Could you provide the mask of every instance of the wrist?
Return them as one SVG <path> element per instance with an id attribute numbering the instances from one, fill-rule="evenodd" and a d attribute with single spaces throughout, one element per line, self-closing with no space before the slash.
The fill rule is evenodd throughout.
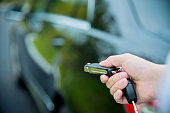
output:
<path id="1" fill-rule="evenodd" d="M 157 64 L 155 71 L 157 77 L 156 80 L 159 81 L 164 74 L 167 67 L 167 65 L 163 65 Z"/>
<path id="2" fill-rule="evenodd" d="M 157 96 L 157 92 L 159 89 L 158 90 L 160 81 L 162 78 L 162 76 L 164 76 L 165 71 L 167 67 L 167 65 L 164 65 L 156 64 L 155 68 L 152 68 L 155 70 L 154 73 L 155 74 L 153 79 L 154 81 L 153 82 L 153 86 L 154 87 L 153 90 L 154 88 L 153 93 L 152 99 L 154 100 L 158 98 L 156 98 Z"/>

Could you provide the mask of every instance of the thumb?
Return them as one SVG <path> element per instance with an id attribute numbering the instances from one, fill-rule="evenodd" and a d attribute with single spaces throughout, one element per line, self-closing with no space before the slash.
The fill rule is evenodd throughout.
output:
<path id="1" fill-rule="evenodd" d="M 114 55 L 109 57 L 105 60 L 101 62 L 100 63 L 101 66 L 108 67 L 114 67 L 112 66 L 118 67 L 122 67 L 122 65 L 128 58 L 131 54 L 127 53 L 119 55 Z"/>

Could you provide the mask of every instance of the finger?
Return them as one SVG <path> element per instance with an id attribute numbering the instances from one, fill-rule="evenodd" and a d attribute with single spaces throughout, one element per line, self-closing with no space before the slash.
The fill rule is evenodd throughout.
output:
<path id="1" fill-rule="evenodd" d="M 121 67 L 123 63 L 127 58 L 128 60 L 128 57 L 132 54 L 126 53 L 124 54 L 118 55 L 114 55 L 109 57 L 105 60 L 101 62 L 100 63 L 101 66 L 109 67 L 118 66 L 116 67 Z"/>
<path id="2" fill-rule="evenodd" d="M 100 79 L 102 83 L 106 83 L 108 81 L 109 77 L 105 75 L 101 75 L 100 78 Z"/>
<path id="3" fill-rule="evenodd" d="M 128 102 L 124 95 L 123 96 L 123 91 L 122 90 L 118 90 L 113 94 L 115 95 L 113 95 L 116 102 L 122 104 L 128 104 Z"/>
<path id="4" fill-rule="evenodd" d="M 126 72 L 121 72 L 117 73 L 110 77 L 108 81 L 106 83 L 107 88 L 111 88 L 115 83 L 123 78 L 127 78 L 128 76 Z"/>
<path id="5" fill-rule="evenodd" d="M 110 89 L 110 92 L 113 96 L 114 94 L 117 90 L 122 90 L 127 86 L 128 82 L 126 78 L 124 78 L 120 80 L 113 85 Z"/>
<path id="6" fill-rule="evenodd" d="M 107 60 L 105 60 L 99 63 L 101 65 L 99 66 L 109 67 L 113 67 L 113 64 Z"/>

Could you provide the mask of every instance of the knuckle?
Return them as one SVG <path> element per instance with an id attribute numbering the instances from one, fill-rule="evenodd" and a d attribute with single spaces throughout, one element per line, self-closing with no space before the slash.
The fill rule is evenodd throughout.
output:
<path id="1" fill-rule="evenodd" d="M 121 73 L 117 73 L 117 80 L 123 79 L 121 78 L 123 77 Z"/>
<path id="2" fill-rule="evenodd" d="M 113 95 L 115 94 L 113 92 L 111 88 L 110 90 L 110 94 Z"/>
<path id="3" fill-rule="evenodd" d="M 131 56 L 131 54 L 129 53 L 124 53 L 123 55 L 127 56 Z"/>
<path id="4" fill-rule="evenodd" d="M 107 83 L 109 84 L 107 85 L 109 85 L 113 84 L 113 79 L 114 78 L 110 77 Z"/>
<path id="5" fill-rule="evenodd" d="M 120 90 L 120 88 L 117 83 L 115 84 L 111 87 L 112 93 L 115 93 L 119 88 Z"/>
<path id="6" fill-rule="evenodd" d="M 114 94 L 118 89 L 119 88 L 115 87 L 115 85 L 111 87 L 110 92 L 112 92 L 113 96 Z"/>
<path id="7" fill-rule="evenodd" d="M 108 82 L 107 81 L 106 85 L 107 88 L 111 88 L 108 86 L 110 86 Z"/>
<path id="8" fill-rule="evenodd" d="M 121 82 L 120 84 L 120 80 L 116 85 L 117 90 L 118 89 L 121 89 L 123 85 L 122 84 Z"/>
<path id="9" fill-rule="evenodd" d="M 113 56 L 109 56 L 107 59 L 109 60 L 113 58 L 115 56 L 111 55 Z"/>
<path id="10" fill-rule="evenodd" d="M 119 84 L 115 87 L 118 89 L 122 89 L 122 85 Z"/>
<path id="11" fill-rule="evenodd" d="M 106 84 L 107 86 L 107 88 L 111 88 L 112 84 L 113 84 L 112 79 L 111 77 Z"/>
<path id="12" fill-rule="evenodd" d="M 120 81 L 119 82 L 117 85 L 118 90 L 119 89 L 123 89 L 127 84 L 126 80 L 125 79 L 123 79 Z M 122 82 L 122 80 L 123 80 L 123 81 Z"/>

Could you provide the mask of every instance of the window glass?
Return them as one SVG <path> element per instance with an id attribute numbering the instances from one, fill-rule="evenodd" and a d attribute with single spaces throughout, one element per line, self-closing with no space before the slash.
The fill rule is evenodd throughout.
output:
<path id="1" fill-rule="evenodd" d="M 110 33 L 115 35 L 120 36 L 120 34 L 119 30 L 118 25 L 114 17 L 109 11 L 108 3 L 110 3 L 106 1 L 108 0 L 96 0 L 95 8 L 95 12 L 94 19 L 92 23 L 92 26 L 97 29 Z"/>
<path id="2" fill-rule="evenodd" d="M 48 4 L 49 4 L 47 8 L 47 11 L 50 13 L 59 14 L 68 16 L 81 19 L 86 19 L 87 13 L 87 0 L 50 0 Z"/>

